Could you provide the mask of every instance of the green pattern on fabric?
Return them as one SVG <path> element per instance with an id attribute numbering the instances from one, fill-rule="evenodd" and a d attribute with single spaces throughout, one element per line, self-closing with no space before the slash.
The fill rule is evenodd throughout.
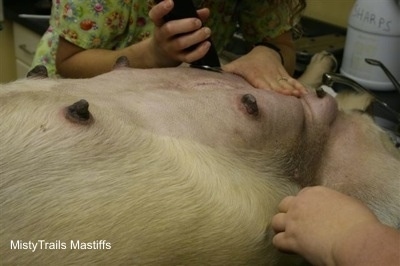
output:
<path id="1" fill-rule="evenodd" d="M 52 15 L 49 28 L 40 41 L 32 65 L 44 64 L 48 68 L 49 76 L 55 76 L 56 72 L 55 65 L 55 57 L 58 46 L 58 40 L 60 36 L 72 43 L 85 49 L 101 48 L 111 50 L 120 49 L 141 41 L 152 34 L 153 24 L 147 15 L 153 4 L 153 0 L 53 0 Z M 236 29 L 236 26 L 239 22 L 241 31 L 246 40 L 252 43 L 256 43 L 266 38 L 273 38 L 292 28 L 287 21 L 279 21 L 276 11 L 280 13 L 280 18 L 287 18 L 287 11 L 282 9 L 276 10 L 272 13 L 268 1 L 248 1 L 226 0 L 222 1 L 200 0 L 193 0 L 197 8 L 206 7 L 210 8 L 211 14 L 207 24 L 213 31 L 212 39 L 217 49 L 220 53 L 229 41 Z"/>
<path id="2" fill-rule="evenodd" d="M 38 46 L 33 62 L 32 66 L 40 64 L 46 65 L 50 76 L 55 76 L 56 71 L 55 66 L 55 56 L 58 46 L 58 40 L 60 36 L 72 43 L 85 49 L 101 48 L 112 50 L 123 48 L 149 37 L 153 29 L 153 25 L 147 14 L 152 6 L 152 0 L 81 0 L 77 1 L 71 0 L 58 0 L 53 2 L 52 11 L 52 15 L 49 28 L 42 38 Z"/>

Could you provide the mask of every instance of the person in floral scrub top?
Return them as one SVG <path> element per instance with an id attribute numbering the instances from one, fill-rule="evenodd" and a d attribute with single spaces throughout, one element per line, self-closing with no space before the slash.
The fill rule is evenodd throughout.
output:
<path id="1" fill-rule="evenodd" d="M 223 1 L 201 0 L 194 0 L 200 19 L 194 18 L 165 22 L 163 18 L 173 7 L 173 0 L 165 0 L 155 6 L 153 0 L 53 0 L 50 26 L 39 43 L 32 66 L 42 64 L 46 66 L 51 77 L 82 78 L 95 76 L 111 70 L 117 58 L 124 55 L 128 58 L 131 68 L 175 67 L 184 62 L 189 63 L 204 57 L 211 44 L 205 40 L 211 37 L 219 53 L 223 50 L 236 30 L 238 25 L 246 41 L 254 46 L 249 53 L 223 66 L 223 70 L 240 75 L 255 87 L 275 90 L 285 94 L 298 96 L 306 92 L 304 87 L 290 75 L 294 73 L 295 53 L 292 36 L 292 31 L 305 5 L 305 0 L 265 0 L 227 0 Z M 197 44 L 196 49 L 188 51 L 186 48 Z"/>

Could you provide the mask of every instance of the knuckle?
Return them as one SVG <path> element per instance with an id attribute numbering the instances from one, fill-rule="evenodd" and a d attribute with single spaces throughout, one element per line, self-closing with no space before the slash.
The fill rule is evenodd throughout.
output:
<path id="1" fill-rule="evenodd" d="M 171 23 L 165 23 L 162 27 L 162 33 L 166 36 L 171 36 L 173 33 L 173 25 L 172 27 Z"/>
<path id="2" fill-rule="evenodd" d="M 192 53 L 187 53 L 189 54 L 183 54 L 182 59 L 183 62 L 190 63 L 194 61 L 195 59 Z"/>
<path id="3" fill-rule="evenodd" d="M 176 38 L 174 41 L 174 47 L 178 50 L 183 50 L 185 47 L 186 49 L 185 44 L 186 42 L 182 39 L 184 38 Z"/>

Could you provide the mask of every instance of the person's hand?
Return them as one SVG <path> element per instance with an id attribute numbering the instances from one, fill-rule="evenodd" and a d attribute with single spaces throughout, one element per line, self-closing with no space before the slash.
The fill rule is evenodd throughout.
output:
<path id="1" fill-rule="evenodd" d="M 276 234 L 273 239 L 273 244 L 279 249 L 283 251 L 296 253 L 302 256 L 314 265 L 334 265 L 334 262 L 337 258 L 337 254 L 343 245 L 348 239 L 352 237 L 352 233 L 356 232 L 368 224 L 379 223 L 375 215 L 363 204 L 359 201 L 346 195 L 325 187 L 309 187 L 300 191 L 297 196 L 290 196 L 283 199 L 279 206 L 279 213 L 274 216 L 272 222 L 272 226 Z"/>
<path id="2" fill-rule="evenodd" d="M 286 95 L 300 96 L 307 93 L 307 89 L 299 82 L 288 74 L 281 62 L 279 55 L 274 51 L 266 47 L 258 46 L 251 50 L 248 54 L 244 55 L 237 59 L 223 66 L 223 70 L 229 72 L 242 76 L 245 79 L 254 87 L 262 89 L 270 89 Z"/>
<path id="3" fill-rule="evenodd" d="M 202 26 L 202 21 L 205 21 L 209 16 L 209 10 L 205 8 L 197 11 L 199 18 L 191 18 L 176 20 L 165 22 L 163 17 L 172 10 L 174 3 L 172 0 L 164 0 L 152 8 L 149 13 L 149 16 L 155 25 L 154 32 L 152 38 L 152 45 L 154 52 L 154 59 L 156 66 L 161 67 L 176 66 L 183 62 L 190 63 L 199 59 L 205 56 L 211 46 L 210 42 L 205 40 L 211 36 L 211 29 Z M 194 45 L 195 45 L 195 49 L 186 49 Z"/>

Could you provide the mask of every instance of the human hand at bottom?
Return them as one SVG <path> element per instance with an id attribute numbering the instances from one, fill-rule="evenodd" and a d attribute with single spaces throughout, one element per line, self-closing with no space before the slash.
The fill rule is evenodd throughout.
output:
<path id="1" fill-rule="evenodd" d="M 273 239 L 273 244 L 279 249 L 283 251 L 296 253 L 302 256 L 314 265 L 338 265 L 337 262 L 343 254 L 343 249 L 350 238 L 355 237 L 361 234 L 355 234 L 367 226 L 380 224 L 375 215 L 363 204 L 359 201 L 346 195 L 325 187 L 309 187 L 300 191 L 297 196 L 290 196 L 283 199 L 279 206 L 279 213 L 274 216 L 272 222 L 272 226 L 276 234 Z"/>

